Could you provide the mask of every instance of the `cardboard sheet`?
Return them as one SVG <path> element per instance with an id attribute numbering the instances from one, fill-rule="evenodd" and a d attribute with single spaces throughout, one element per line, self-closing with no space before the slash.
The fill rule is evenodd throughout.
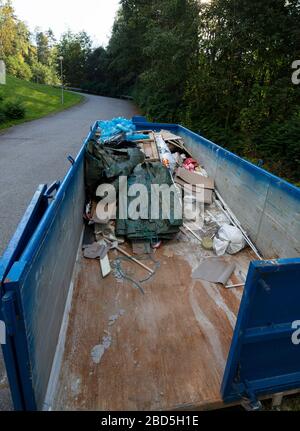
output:
<path id="1" fill-rule="evenodd" d="M 192 185 L 203 185 L 205 189 L 207 189 L 214 190 L 215 186 L 214 181 L 212 178 L 207 178 L 198 174 L 191 172 L 186 169 L 182 168 L 178 168 L 177 173 L 177 177 L 178 177 L 185 182 Z"/>

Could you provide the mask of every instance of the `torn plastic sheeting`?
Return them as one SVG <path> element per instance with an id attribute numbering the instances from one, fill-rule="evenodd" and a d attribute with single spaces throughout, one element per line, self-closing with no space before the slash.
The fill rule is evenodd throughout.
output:
<path id="1" fill-rule="evenodd" d="M 133 132 L 126 134 L 126 139 L 129 141 L 134 141 L 145 140 L 149 139 L 149 136 L 145 134 L 131 133 Z"/>
<path id="2" fill-rule="evenodd" d="M 92 140 L 86 144 L 85 163 L 85 180 L 87 189 L 90 195 L 94 196 L 99 185 L 108 181 L 112 182 L 118 192 L 118 176 L 127 176 L 131 174 L 134 168 L 145 160 L 144 154 L 137 148 L 117 149 L 113 149 L 100 144 Z"/>
<path id="3" fill-rule="evenodd" d="M 136 129 L 136 128 L 132 121 L 121 117 L 117 117 L 110 121 L 101 121 L 99 122 L 100 142 L 104 143 L 106 141 L 111 139 L 112 137 L 121 133 L 125 133 L 132 134 Z"/>
<path id="4" fill-rule="evenodd" d="M 223 284 L 225 286 L 227 285 L 228 281 L 235 270 L 236 266 L 235 264 L 229 264 L 222 259 L 218 258 L 209 258 L 200 264 L 198 268 L 193 271 L 192 276 L 193 279 L 199 279 L 210 282 Z"/>

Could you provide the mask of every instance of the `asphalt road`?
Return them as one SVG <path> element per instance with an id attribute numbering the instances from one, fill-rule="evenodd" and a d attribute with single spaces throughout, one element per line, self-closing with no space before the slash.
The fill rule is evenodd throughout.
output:
<path id="1" fill-rule="evenodd" d="M 75 158 L 86 136 L 91 125 L 95 120 L 108 119 L 118 116 L 131 117 L 137 113 L 136 107 L 129 102 L 121 100 L 96 96 L 85 95 L 85 102 L 61 113 L 14 127 L 4 132 L 0 132 L 0 255 L 2 254 L 17 226 L 39 184 L 50 184 L 58 179 L 62 179 L 70 166 L 66 158 L 70 154 Z M 0 351 L 0 410 L 8 410 L 12 408 L 9 391 L 2 358 L 2 354 Z"/>

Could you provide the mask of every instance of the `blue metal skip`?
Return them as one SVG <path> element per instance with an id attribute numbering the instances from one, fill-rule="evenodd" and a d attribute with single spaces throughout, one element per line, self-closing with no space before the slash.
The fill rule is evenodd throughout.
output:
<path id="1" fill-rule="evenodd" d="M 48 200 L 46 196 L 47 189 L 46 185 L 41 185 L 35 194 L 15 234 L 9 244 L 6 251 L 0 261 L 0 320 L 5 321 L 6 327 L 6 344 L 2 345 L 2 349 L 11 390 L 13 402 L 16 410 L 31 410 L 35 408 L 35 402 L 33 392 L 31 389 L 31 380 L 30 371 L 26 368 L 28 365 L 28 356 L 27 343 L 24 325 L 24 320 L 17 303 L 17 296 L 16 292 L 9 290 L 8 286 L 10 281 L 7 276 L 15 261 L 19 259 L 24 251 L 47 209 L 48 205 Z"/>
<path id="2" fill-rule="evenodd" d="M 298 344 L 293 340 L 293 335 L 300 324 L 300 259 L 290 259 L 288 260 L 277 260 L 251 263 L 229 355 L 222 385 L 222 397 L 227 402 L 233 402 L 243 397 L 253 401 L 257 396 L 300 388 L 300 335 Z"/>
<path id="3" fill-rule="evenodd" d="M 50 187 L 40 186 L 14 236 L 0 262 L 1 276 L 1 310 L 0 319 L 6 323 L 7 343 L 2 347 L 15 410 L 38 410 L 42 409 L 59 335 L 83 224 L 82 215 L 85 201 L 84 184 L 84 149 L 82 149 L 61 185 L 58 181 Z M 50 196 L 56 191 L 55 197 Z"/>
<path id="4" fill-rule="evenodd" d="M 221 389 L 225 403 L 247 398 L 254 402 L 257 396 L 300 387 L 299 371 L 300 347 L 292 342 L 293 322 L 300 320 L 300 190 L 179 125 L 150 123 L 141 117 L 135 117 L 134 121 L 138 129 L 166 129 L 183 136 L 189 149 L 206 167 L 210 175 L 215 178 L 218 189 L 260 250 L 267 258 L 271 255 L 289 259 L 277 259 L 251 263 Z M 1 318 L 6 321 L 8 342 L 3 348 L 15 408 L 21 410 L 41 409 L 44 401 L 75 261 L 82 225 L 82 215 L 84 203 L 84 149 L 82 149 L 74 164 L 61 185 L 57 184 L 58 191 L 50 204 L 48 198 L 53 186 L 47 193 L 46 186 L 42 186 L 37 193 L 0 264 L 1 298 Z M 91 138 L 98 127 L 96 122 L 86 141 Z"/>

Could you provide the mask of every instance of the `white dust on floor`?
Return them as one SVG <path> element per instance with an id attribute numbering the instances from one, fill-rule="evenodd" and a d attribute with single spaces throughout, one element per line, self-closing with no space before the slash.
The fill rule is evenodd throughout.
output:
<path id="1" fill-rule="evenodd" d="M 103 336 L 101 344 L 94 346 L 92 350 L 91 351 L 91 357 L 94 363 L 99 365 L 106 351 L 111 347 L 112 341 L 112 337 L 109 331 L 103 331 L 107 334 Z M 110 317 L 108 322 L 108 326 L 109 328 L 113 326 L 118 320 L 121 317 L 125 314 L 125 310 L 121 309 L 115 314 Z"/>

